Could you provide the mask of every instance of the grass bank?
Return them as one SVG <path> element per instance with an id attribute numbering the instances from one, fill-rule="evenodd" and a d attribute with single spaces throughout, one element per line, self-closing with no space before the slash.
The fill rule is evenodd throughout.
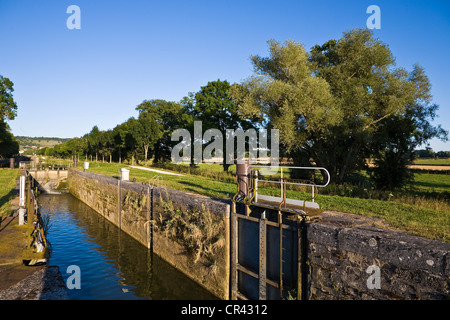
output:
<path id="1" fill-rule="evenodd" d="M 322 209 L 345 212 L 367 216 L 382 218 L 393 227 L 404 230 L 411 234 L 433 239 L 450 242 L 450 206 L 445 196 L 442 200 L 425 197 L 419 193 L 415 195 L 413 188 L 406 194 L 390 194 L 381 200 L 377 199 L 375 190 L 359 191 L 367 193 L 366 197 L 355 197 L 350 190 L 347 194 L 324 194 L 325 189 L 321 189 L 316 200 L 320 205 Z M 233 174 L 224 173 L 219 165 L 210 165 L 200 166 L 196 171 L 188 168 L 176 170 L 184 176 L 169 175 L 131 168 L 126 164 L 92 162 L 88 171 L 111 176 L 119 176 L 119 170 L 124 167 L 130 169 L 130 180 L 147 183 L 157 176 L 161 176 L 165 187 L 171 188 L 218 198 L 229 198 L 235 194 L 237 188 Z M 449 181 L 442 178 L 435 179 L 436 175 L 423 175 L 416 181 L 425 191 L 430 190 L 439 191 L 444 195 L 448 193 Z M 308 199 L 310 192 L 305 190 L 292 190 L 286 190 L 289 198 Z M 280 190 L 261 185 L 260 192 L 266 194 L 278 195 Z M 155 169 L 161 170 L 161 165 Z M 82 170 L 81 164 L 78 169 Z"/>
<path id="2" fill-rule="evenodd" d="M 19 170 L 17 169 L 0 169 L 0 217 L 8 215 L 10 212 L 10 206 L 9 202 L 16 194 L 15 190 L 16 182 L 18 176 Z"/>
<path id="3" fill-rule="evenodd" d="M 450 158 L 435 159 L 431 158 L 425 158 L 421 159 L 418 159 L 414 160 L 414 164 L 417 165 L 433 165 L 440 166 L 445 165 L 450 166 Z"/>

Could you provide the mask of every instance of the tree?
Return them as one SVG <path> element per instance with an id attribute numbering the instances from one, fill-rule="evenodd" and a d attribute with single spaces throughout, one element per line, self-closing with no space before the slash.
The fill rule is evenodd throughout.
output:
<path id="1" fill-rule="evenodd" d="M 435 156 L 439 158 L 449 158 L 450 156 L 450 151 L 439 151 L 435 153 Z"/>
<path id="2" fill-rule="evenodd" d="M 95 154 L 96 161 L 98 161 L 98 155 L 99 151 L 101 148 L 101 144 L 100 136 L 101 134 L 99 129 L 98 126 L 94 126 L 90 132 L 89 131 L 87 139 L 88 141 L 88 147 L 91 154 Z"/>
<path id="3" fill-rule="evenodd" d="M 13 82 L 6 78 L 0 75 L 0 158 L 6 158 L 11 157 L 19 153 L 19 144 L 13 136 L 7 123 L 7 120 L 12 120 L 15 118 L 17 111 L 17 106 L 13 98 L 12 92 L 14 91 L 13 86 Z"/>
<path id="4" fill-rule="evenodd" d="M 4 122 L 7 120 L 13 120 L 17 114 L 17 106 L 13 98 L 12 92 L 14 91 L 13 86 L 13 82 L 7 78 L 0 75 L 0 121 Z"/>
<path id="5" fill-rule="evenodd" d="M 358 169 L 365 168 L 365 159 L 377 151 L 371 142 L 378 133 L 377 129 L 388 117 L 405 113 L 407 106 L 411 106 L 424 97 L 427 90 L 423 79 L 415 77 L 402 68 L 394 68 L 394 58 L 388 46 L 373 37 L 373 33 L 368 30 L 357 29 L 344 33 L 340 40 L 331 40 L 320 46 L 314 46 L 308 54 L 302 45 L 293 41 L 288 41 L 281 45 L 275 41 L 269 41 L 270 57 L 251 56 L 256 75 L 245 81 L 240 88 L 236 87 L 232 91 L 233 96 L 239 104 L 238 112 L 243 115 L 256 115 L 268 118 L 273 127 L 280 130 L 280 141 L 293 158 L 296 164 L 304 165 L 314 161 L 316 165 L 326 167 L 335 182 L 342 183 L 348 174 Z"/>
<path id="6" fill-rule="evenodd" d="M 231 85 L 226 81 L 222 81 L 219 79 L 216 81 L 208 82 L 206 86 L 201 87 L 200 91 L 185 98 L 182 102 L 187 112 L 192 115 L 195 120 L 202 121 L 202 130 L 205 131 L 209 129 L 218 129 L 224 137 L 227 129 L 240 129 L 247 130 L 254 127 L 254 123 L 250 120 L 242 117 L 237 113 L 237 105 L 230 96 L 230 91 Z M 223 162 L 224 171 L 228 171 L 230 165 Z M 190 136 L 193 136 L 192 131 Z"/>
<path id="7" fill-rule="evenodd" d="M 426 147 L 426 149 L 417 150 L 414 152 L 417 157 L 420 158 L 433 158 L 435 157 L 435 153 L 434 152 L 431 148 L 432 147 Z"/>
<path id="8" fill-rule="evenodd" d="M 106 131 L 101 131 L 100 137 L 100 141 L 101 147 L 100 153 L 102 156 L 104 162 L 104 156 L 109 156 L 109 161 L 111 164 L 112 160 L 112 154 L 114 151 L 114 134 L 112 130 L 108 130 Z"/>
<path id="9" fill-rule="evenodd" d="M 440 125 L 436 126 L 431 125 L 430 121 L 436 117 L 437 105 L 431 103 L 430 84 L 428 79 L 423 69 L 416 65 L 410 76 L 410 81 L 416 83 L 418 90 L 416 93 L 415 103 L 407 106 L 405 112 L 392 115 L 382 120 L 376 129 L 376 133 L 373 138 L 372 147 L 375 159 L 375 166 L 369 170 L 378 188 L 392 190 L 401 187 L 413 177 L 413 174 L 408 170 L 407 166 L 413 163 L 415 155 L 414 151 L 416 147 L 425 143 L 432 138 L 438 138 L 445 141 L 447 138 L 447 132 L 442 129 Z M 427 152 L 433 157 L 435 156 L 431 148 L 427 148 Z"/>
<path id="10" fill-rule="evenodd" d="M 19 144 L 14 137 L 9 131 L 9 129 L 6 124 L 7 123 L 2 124 L 0 121 L 0 159 L 3 158 L 9 158 L 14 156 L 18 154 L 19 150 Z"/>
<path id="11" fill-rule="evenodd" d="M 146 119 L 151 122 L 153 135 L 152 141 L 154 141 L 154 162 L 160 162 L 169 161 L 171 157 L 172 144 L 171 139 L 171 134 L 175 129 L 188 127 L 191 122 L 191 116 L 185 113 L 181 103 L 167 101 L 159 99 L 153 100 L 145 100 L 135 108 L 139 111 L 139 118 Z"/>
<path id="12" fill-rule="evenodd" d="M 144 150 L 144 161 L 147 162 L 149 153 L 149 150 L 152 151 L 154 150 L 154 146 L 161 137 L 160 127 L 156 120 L 154 113 L 145 112 L 145 108 L 139 108 L 139 116 L 137 122 L 137 133 L 139 137 L 140 142 Z"/>
<path id="13" fill-rule="evenodd" d="M 124 123 L 117 125 L 113 130 L 113 139 L 116 150 L 117 148 L 118 154 L 118 162 L 122 164 L 122 157 L 124 152 L 124 150 L 126 154 L 126 136 L 128 132 L 128 127 L 127 129 L 126 123 Z"/>

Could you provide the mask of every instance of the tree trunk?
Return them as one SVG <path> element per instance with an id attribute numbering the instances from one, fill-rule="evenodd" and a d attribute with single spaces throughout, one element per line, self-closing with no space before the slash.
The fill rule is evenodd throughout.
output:
<path id="1" fill-rule="evenodd" d="M 148 151 L 149 146 L 148 144 L 144 144 L 145 158 L 145 164 L 147 163 Z"/>
<path id="2" fill-rule="evenodd" d="M 347 156 L 344 164 L 342 168 L 339 173 L 339 182 L 342 184 L 344 181 L 344 179 L 346 172 L 347 171 L 349 162 L 352 155 L 353 149 L 353 145 L 352 145 L 349 150 L 347 154 Z"/>

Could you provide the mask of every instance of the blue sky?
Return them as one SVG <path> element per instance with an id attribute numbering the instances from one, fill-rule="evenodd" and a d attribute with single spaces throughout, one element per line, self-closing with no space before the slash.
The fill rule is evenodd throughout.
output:
<path id="1" fill-rule="evenodd" d="M 290 39 L 303 43 L 308 51 L 314 44 L 322 44 L 327 40 L 340 38 L 343 32 L 358 27 L 365 27 L 368 16 L 366 10 L 369 5 L 378 5 L 381 10 L 381 29 L 375 31 L 375 35 L 388 45 L 396 58 L 397 66 L 411 71 L 414 63 L 419 63 L 425 70 L 431 81 L 434 100 L 440 107 L 435 124 L 441 124 L 445 130 L 450 130 L 450 91 L 449 85 L 450 63 L 448 59 L 450 48 L 450 1 L 377 1 L 356 0 L 352 1 L 263 1 L 259 0 L 223 1 L 85 1 L 81 0 L 13 1 L 0 0 L 0 74 L 14 81 L 14 97 L 18 105 L 18 114 L 15 120 L 9 122 L 13 135 L 65 137 L 80 136 L 88 132 L 97 124 L 101 130 L 109 129 L 137 114 L 135 107 L 145 99 L 162 99 L 178 101 L 190 92 L 196 92 L 209 81 L 220 79 L 238 83 L 253 74 L 249 55 L 268 56 L 267 41 L 272 38 L 281 42 Z M 81 8 L 81 30 L 69 30 L 65 24 L 70 15 L 66 13 L 67 7 L 73 4 Z M 450 150 L 450 142 L 445 143 L 432 140 L 430 145 L 435 151 Z"/>

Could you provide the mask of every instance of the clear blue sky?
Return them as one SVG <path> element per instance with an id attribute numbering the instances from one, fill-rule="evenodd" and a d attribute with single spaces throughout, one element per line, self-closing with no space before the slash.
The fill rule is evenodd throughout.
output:
<path id="1" fill-rule="evenodd" d="M 252 74 L 249 56 L 256 54 L 267 56 L 267 40 L 272 38 L 281 42 L 290 39 L 303 43 L 306 49 L 331 39 L 339 39 L 343 32 L 356 27 L 365 27 L 368 16 L 366 8 L 373 3 L 381 8 L 381 30 L 375 30 L 375 35 L 389 46 L 396 58 L 397 66 L 411 70 L 415 62 L 424 67 L 431 81 L 434 100 L 440 107 L 436 121 L 450 131 L 450 89 L 449 85 L 450 65 L 450 1 L 377 1 L 356 0 L 352 1 L 265 1 L 257 0 L 225 1 L 102 1 L 66 0 L 26 1 L 0 0 L 0 74 L 14 81 L 14 97 L 18 105 L 18 114 L 15 120 L 9 122 L 14 135 L 67 137 L 83 136 L 97 124 L 101 130 L 109 129 L 137 114 L 135 107 L 145 99 L 162 99 L 178 101 L 189 92 L 196 92 L 209 81 L 220 79 L 232 83 L 241 81 Z M 81 30 L 70 30 L 66 27 L 67 7 L 74 4 L 81 8 Z M 432 141 L 431 146 L 435 151 L 450 150 L 450 143 Z"/>

